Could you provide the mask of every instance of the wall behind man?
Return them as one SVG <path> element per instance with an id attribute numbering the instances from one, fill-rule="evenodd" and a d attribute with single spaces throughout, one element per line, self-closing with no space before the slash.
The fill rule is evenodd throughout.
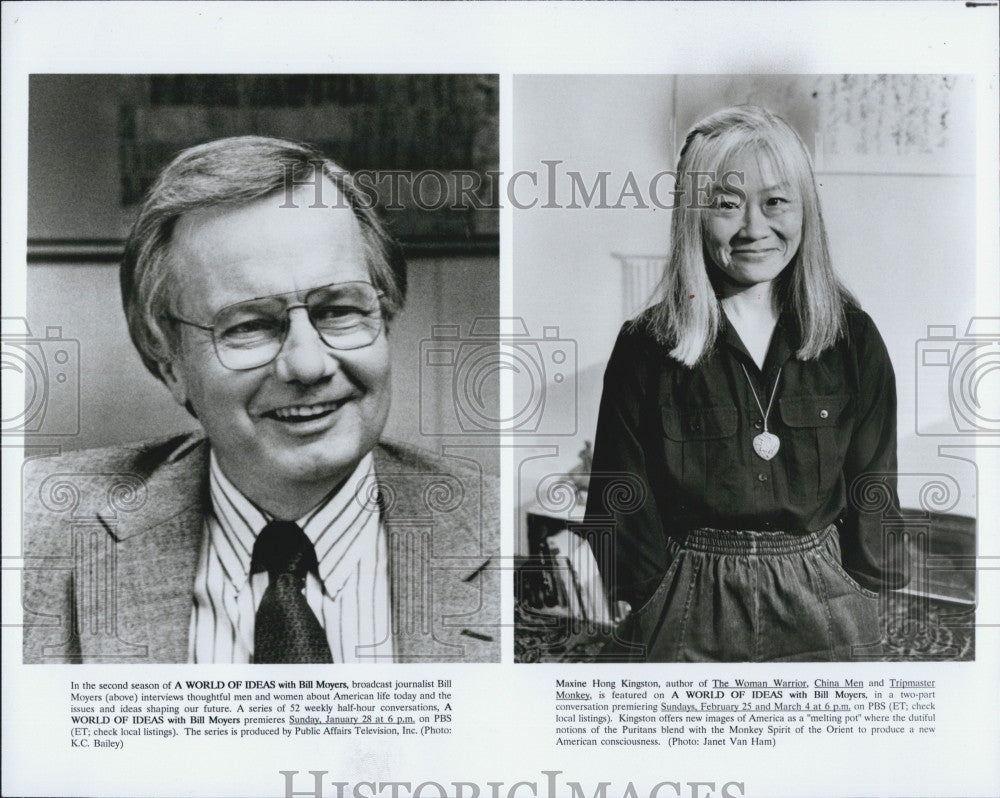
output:
<path id="1" fill-rule="evenodd" d="M 548 473 L 571 470 L 586 439 L 593 441 L 604 367 L 621 324 L 636 309 L 624 307 L 621 255 L 666 255 L 669 249 L 670 210 L 635 207 L 635 201 L 625 196 L 622 208 L 597 209 L 577 192 L 579 208 L 565 207 L 573 202 L 571 171 L 579 172 L 588 188 L 607 171 L 608 205 L 614 206 L 630 172 L 644 193 L 653 174 L 676 167 L 677 147 L 690 124 L 717 109 L 742 102 L 756 102 L 773 108 L 794 123 L 811 147 L 821 144 L 817 178 L 836 270 L 874 319 L 885 339 L 897 374 L 900 467 L 905 474 L 946 474 L 960 486 L 951 511 L 975 515 L 975 475 L 967 463 L 938 456 L 938 444 L 968 440 L 961 435 L 948 438 L 917 434 L 917 391 L 928 384 L 926 367 L 917 367 L 917 348 L 929 325 L 956 325 L 959 340 L 976 308 L 973 113 L 968 85 L 958 85 L 948 121 L 951 140 L 941 155 L 898 157 L 877 151 L 874 139 L 867 158 L 829 152 L 831 127 L 824 128 L 811 104 L 815 76 L 545 76 L 517 76 L 514 83 L 514 169 L 539 173 L 538 205 L 514 212 L 514 309 L 532 330 L 549 324 L 577 344 L 575 425 L 556 417 L 530 435 L 520 435 L 519 506 L 523 509 L 537 502 L 536 487 Z M 864 108 L 850 105 L 847 89 L 857 84 L 849 78 L 826 81 L 846 98 L 837 131 L 861 129 L 865 135 L 888 135 L 872 121 L 879 113 L 886 124 L 897 118 L 904 135 L 913 125 L 902 115 L 933 112 L 919 96 L 898 98 L 898 107 Z M 954 428 L 945 391 L 939 385 L 921 406 L 920 431 L 946 432 Z M 902 478 L 900 489 L 903 505 L 919 507 L 925 477 Z M 557 208 L 545 208 L 551 160 L 559 160 Z M 669 201 L 670 180 L 663 181 L 661 201 Z M 524 187 L 522 205 L 531 199 L 527 179 L 520 179 Z M 572 435 L 545 434 L 575 427 Z M 941 368 L 931 378 L 941 381 Z"/>

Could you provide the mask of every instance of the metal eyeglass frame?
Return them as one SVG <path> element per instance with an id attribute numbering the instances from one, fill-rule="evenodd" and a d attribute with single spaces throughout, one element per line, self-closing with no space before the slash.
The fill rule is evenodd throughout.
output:
<path id="1" fill-rule="evenodd" d="M 294 291 L 251 298 L 224 306 L 215 313 L 212 324 L 206 325 L 195 322 L 173 313 L 164 313 L 165 318 L 186 325 L 210 332 L 215 353 L 218 360 L 223 367 L 232 371 L 247 371 L 269 365 L 279 356 L 285 344 L 290 326 L 290 311 L 299 308 L 305 308 L 310 323 L 322 342 L 333 351 L 352 351 L 370 346 L 377 339 L 383 328 L 384 319 L 381 301 L 385 295 L 370 283 L 362 281 L 346 281 L 326 284 L 308 290 L 303 297 L 303 301 L 285 305 L 279 344 L 273 355 L 265 361 L 249 366 L 235 368 L 227 364 L 220 351 L 220 344 L 215 332 L 218 325 L 216 321 L 222 314 L 234 307 L 259 301 L 299 295 L 300 291 Z M 378 315 L 374 318 L 376 322 L 371 338 L 365 343 L 355 346 L 336 346 L 317 328 L 310 313 L 309 298 L 317 292 L 336 287 L 348 285 L 365 285 L 372 289 L 378 304 Z"/>

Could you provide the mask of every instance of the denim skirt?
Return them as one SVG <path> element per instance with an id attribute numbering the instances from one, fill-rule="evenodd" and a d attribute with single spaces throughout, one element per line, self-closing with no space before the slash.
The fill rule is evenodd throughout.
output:
<path id="1" fill-rule="evenodd" d="M 611 659 L 657 662 L 678 661 L 844 661 L 878 659 L 881 653 L 881 627 L 879 617 L 879 595 L 862 587 L 842 568 L 838 528 L 832 524 L 819 532 L 801 534 L 767 531 L 696 529 L 668 544 L 668 567 L 653 596 L 622 623 L 605 652 Z"/>

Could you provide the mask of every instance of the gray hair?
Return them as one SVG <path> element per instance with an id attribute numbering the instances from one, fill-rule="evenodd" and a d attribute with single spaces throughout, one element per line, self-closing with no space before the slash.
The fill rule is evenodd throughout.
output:
<path id="1" fill-rule="evenodd" d="M 339 189 L 360 224 L 367 265 L 374 286 L 382 295 L 382 314 L 388 322 L 403 306 L 406 290 L 406 270 L 400 248 L 387 233 L 372 206 L 375 197 L 362 191 L 347 172 L 309 145 L 274 138 L 244 136 L 216 140 L 186 149 L 167 165 L 148 192 L 126 242 L 120 273 L 122 300 L 131 338 L 146 368 L 162 381 L 159 364 L 170 360 L 176 340 L 176 330 L 168 318 L 173 300 L 170 248 L 175 224 L 185 213 L 218 206 L 246 204 L 295 185 L 309 184 L 324 177 Z"/>

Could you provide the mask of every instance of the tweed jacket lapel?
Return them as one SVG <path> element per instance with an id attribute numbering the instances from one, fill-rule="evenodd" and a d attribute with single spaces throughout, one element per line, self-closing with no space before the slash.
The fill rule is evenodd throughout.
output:
<path id="1" fill-rule="evenodd" d="M 204 513 L 209 501 L 207 484 L 208 448 L 202 439 L 196 439 L 181 447 L 148 473 L 139 472 L 145 483 L 145 501 L 132 512 L 103 513 L 100 517 L 116 542 L 105 554 L 105 571 L 115 574 L 114 610 L 118 638 L 133 649 L 135 656 L 152 662 L 186 662 L 188 657 L 188 640 L 192 603 L 192 590 L 203 531 Z M 88 651 L 87 638 L 81 635 L 81 651 L 84 661 L 100 652 Z"/>

